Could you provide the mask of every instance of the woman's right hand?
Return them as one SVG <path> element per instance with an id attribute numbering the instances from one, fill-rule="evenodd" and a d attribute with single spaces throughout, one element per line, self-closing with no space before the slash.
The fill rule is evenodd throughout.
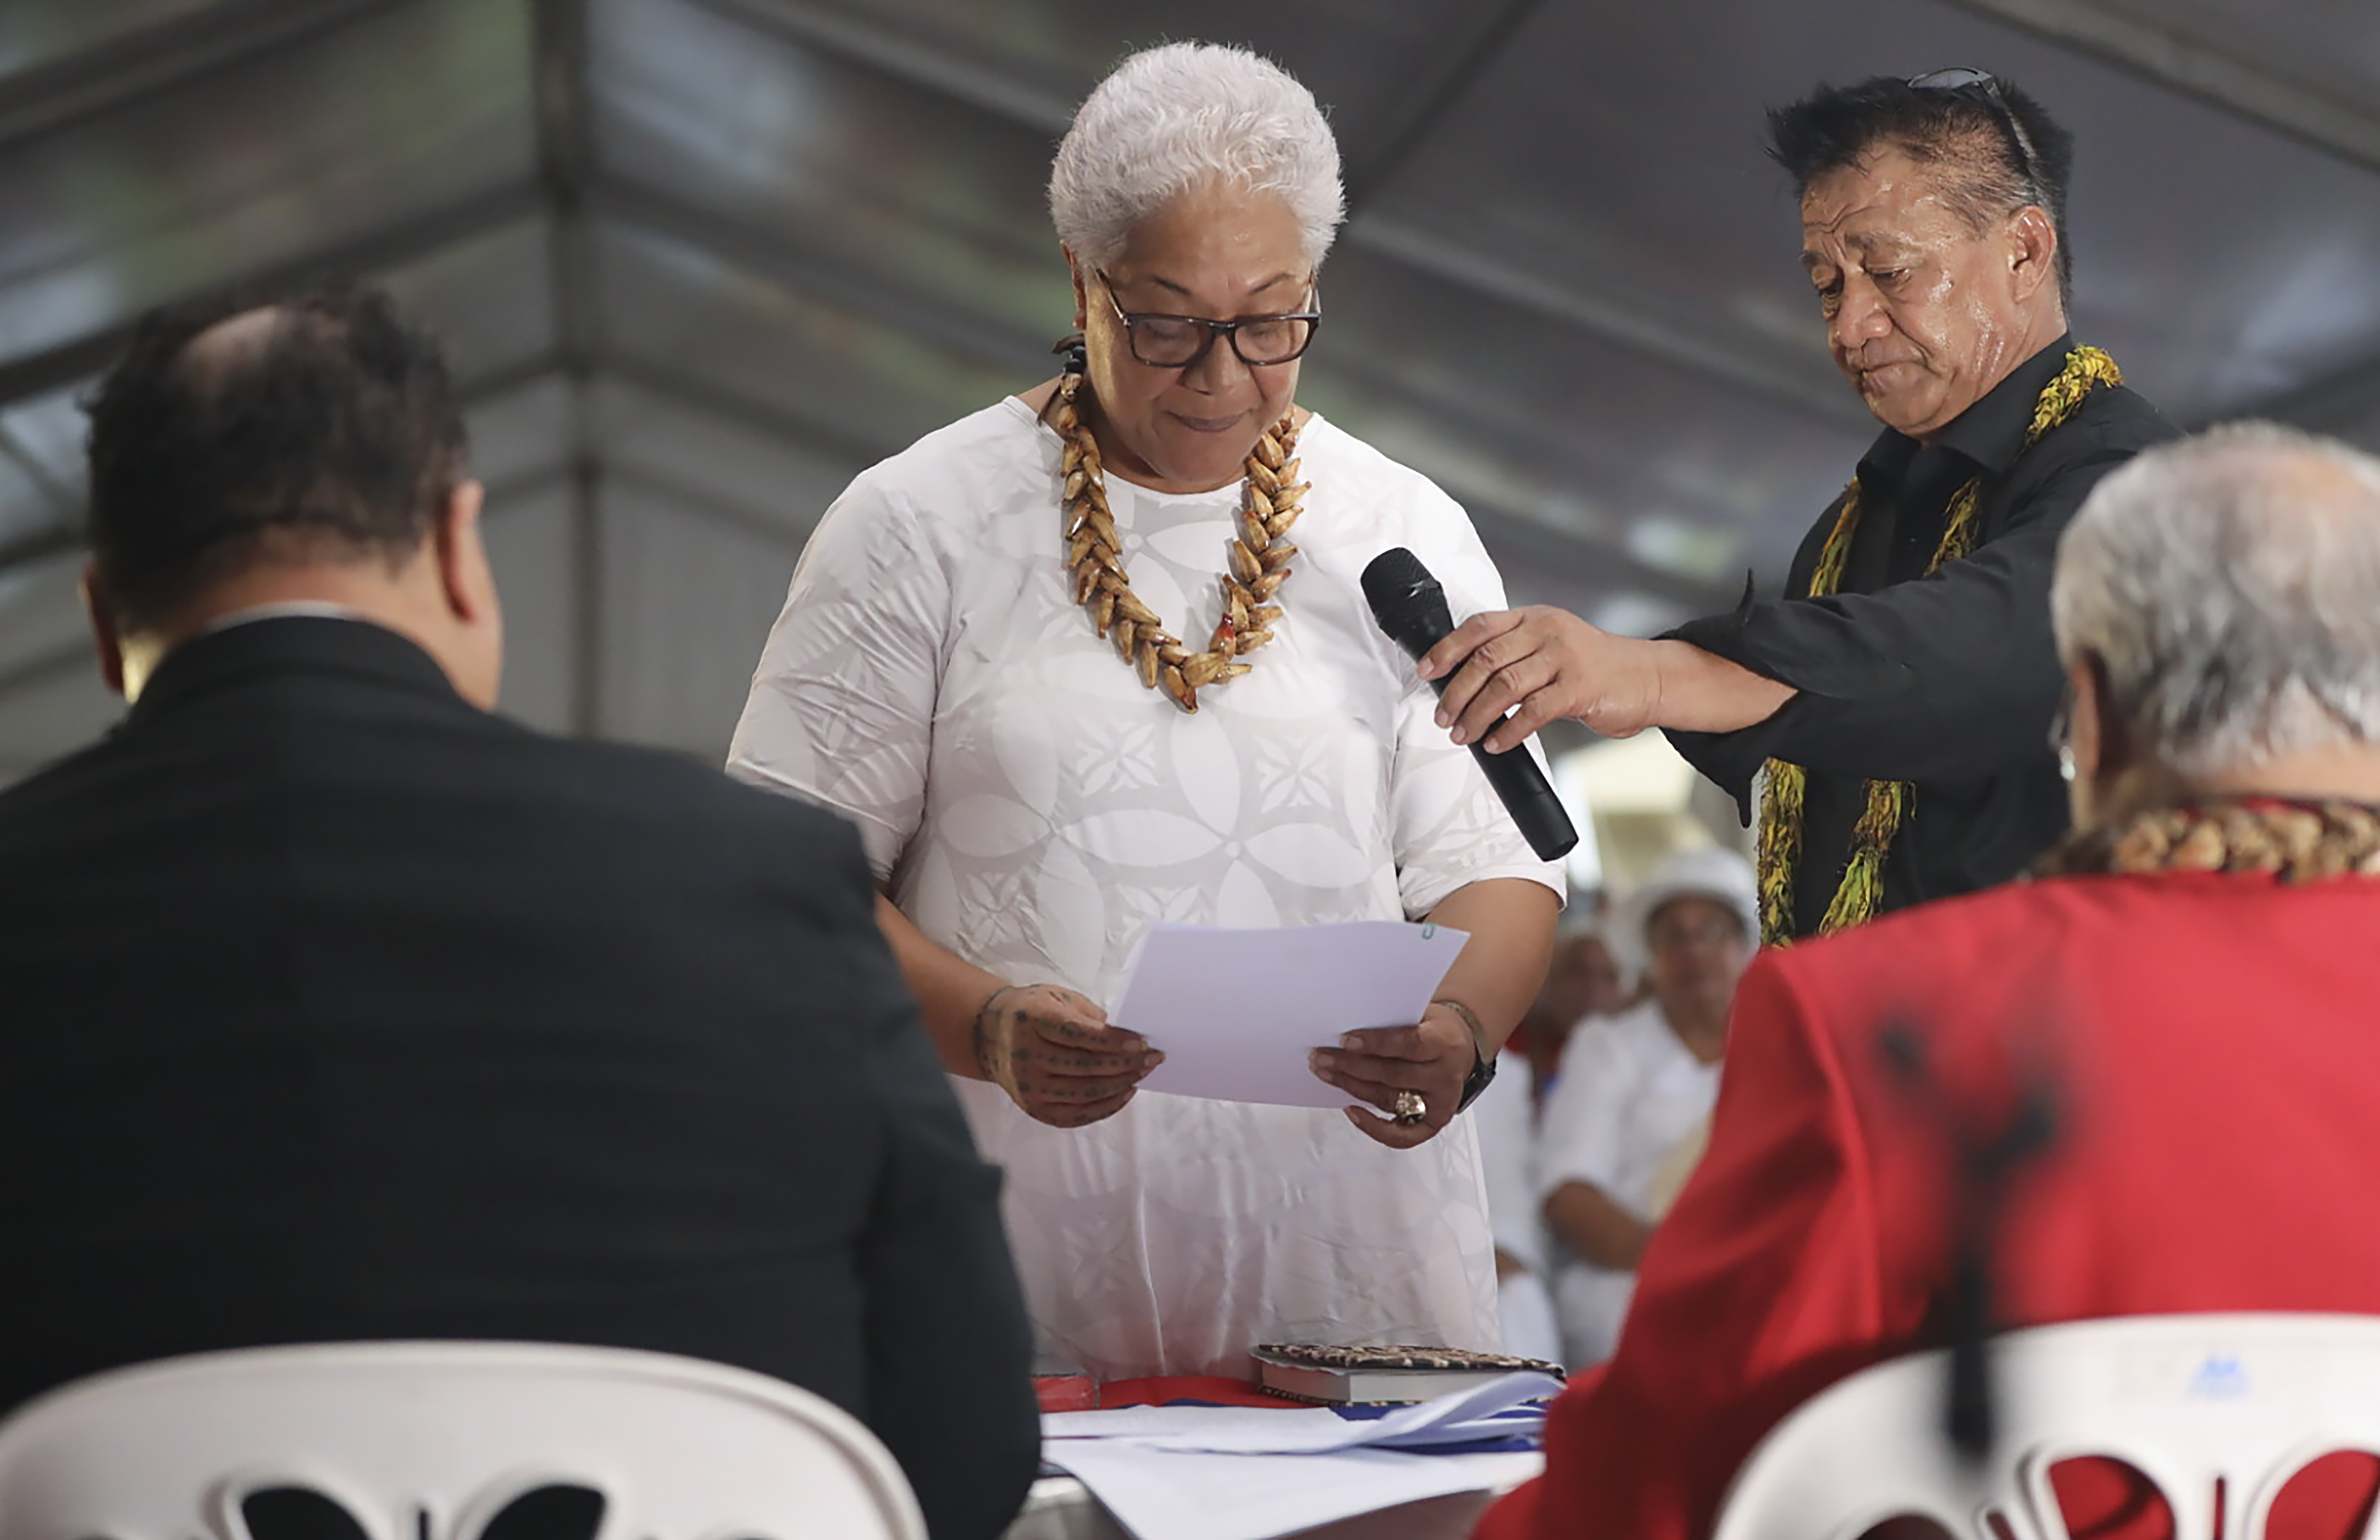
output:
<path id="1" fill-rule="evenodd" d="M 1054 1126 L 1079 1127 L 1111 1116 L 1131 1099 L 1140 1080 L 1164 1059 L 1139 1036 L 1108 1025 L 1102 1008 L 1075 991 L 1050 984 L 1005 986 L 986 999 L 974 1020 L 976 1059 L 986 1078 L 1000 1085 L 1033 1119 Z"/>

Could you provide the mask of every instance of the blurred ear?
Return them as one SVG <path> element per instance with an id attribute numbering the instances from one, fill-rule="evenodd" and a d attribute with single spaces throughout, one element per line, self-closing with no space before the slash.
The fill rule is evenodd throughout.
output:
<path id="1" fill-rule="evenodd" d="M 126 693 L 122 638 L 115 611 L 108 599 L 96 559 L 86 562 L 80 579 L 80 591 L 103 677 L 111 691 L 122 697 Z"/>
<path id="2" fill-rule="evenodd" d="M 1085 274 L 1074 253 L 1062 243 L 1061 249 L 1068 264 L 1075 303 L 1073 328 L 1079 333 L 1087 327 L 1087 306 Z"/>
<path id="3" fill-rule="evenodd" d="M 2073 702 L 2069 731 L 2078 782 L 2102 783 L 2138 769 L 2142 759 L 2138 743 L 2113 697 L 2104 663 L 2095 652 L 2080 652 L 2068 665 L 2069 685 Z"/>
<path id="4" fill-rule="evenodd" d="M 483 709 L 493 709 L 499 696 L 504 662 L 504 625 L 492 568 L 484 545 L 480 521 L 485 491 L 482 484 L 473 479 L 457 485 L 438 513 L 433 538 L 440 599 L 454 625 L 440 659 L 459 694 Z"/>
<path id="5" fill-rule="evenodd" d="M 480 533 L 480 519 L 484 499 L 484 486 L 475 479 L 459 483 L 448 495 L 436 516 L 433 539 L 443 595 L 450 613 L 465 624 L 485 624 L 496 614 L 496 594 L 492 572 Z"/>
<path id="6" fill-rule="evenodd" d="M 2057 293 L 2057 258 L 2058 244 L 2057 230 L 2046 212 L 2037 206 L 2028 205 L 2010 217 L 2006 230 L 2013 295 L 2020 300 L 2030 301 L 2046 286 L 2051 296 Z"/>

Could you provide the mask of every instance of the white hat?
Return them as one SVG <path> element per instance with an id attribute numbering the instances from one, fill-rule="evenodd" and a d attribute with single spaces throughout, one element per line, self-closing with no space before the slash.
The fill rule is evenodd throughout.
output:
<path id="1" fill-rule="evenodd" d="M 1742 921 L 1747 940 L 1756 946 L 1760 933 L 1756 879 L 1751 865 L 1736 853 L 1714 845 L 1674 852 L 1664 859 L 1650 879 L 1629 895 L 1621 909 L 1621 931 L 1640 956 L 1648 950 L 1646 931 L 1658 910 L 1676 898 L 1690 896 L 1710 899 L 1733 910 Z"/>

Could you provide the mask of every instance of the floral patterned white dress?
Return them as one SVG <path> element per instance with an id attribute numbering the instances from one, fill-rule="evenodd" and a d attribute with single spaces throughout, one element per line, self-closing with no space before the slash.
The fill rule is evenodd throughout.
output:
<path id="1" fill-rule="evenodd" d="M 932 434 L 860 476 L 824 516 L 805 552 L 759 665 L 729 761 L 738 777 L 832 807 L 855 820 L 896 903 L 930 939 L 1012 982 L 1060 982 L 1110 1006 L 1135 942 L 1153 921 L 1263 926 L 1421 916 L 1466 882 L 1507 876 L 1560 887 L 1559 868 L 1536 860 L 1470 760 L 1431 721 L 1430 694 L 1369 618 L 1357 576 L 1382 549 L 1408 545 L 1444 583 L 1456 615 L 1503 606 L 1501 584 L 1460 508 L 1426 479 L 1315 417 L 1298 443 L 1308 492 L 1281 619 L 1248 675 L 1201 690 L 1196 716 L 1144 687 L 1074 602 L 1061 560 L 1057 438 L 1012 397 Z M 994 1085 L 954 1082 L 984 1154 L 1005 1168 L 1009 1231 L 1045 1354 L 1114 1379 L 1156 1374 L 1246 1374 L 1245 1349 L 1261 1340 L 1498 1346 L 1492 1255 L 1475 1144 L 1466 1119 L 1415 1151 L 1393 1151 L 1365 1137 L 1338 1112 L 1228 1104 L 1143 1092 L 1117 1116 L 1080 1131 L 1033 1122 Z M 1109 491 L 1135 591 L 1183 637 L 1202 640 L 1212 627 L 1236 486 L 1204 494 L 1160 494 L 1111 477 Z"/>

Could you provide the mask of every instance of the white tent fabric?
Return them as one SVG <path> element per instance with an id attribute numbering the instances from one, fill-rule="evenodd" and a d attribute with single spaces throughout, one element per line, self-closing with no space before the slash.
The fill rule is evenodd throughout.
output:
<path id="1" fill-rule="evenodd" d="M 919 433 L 1042 377 L 1071 304 L 1039 199 L 1048 154 L 1075 100 L 1124 51 L 1168 37 L 1244 42 L 1282 59 L 1330 105 L 1349 166 L 1354 218 L 1323 276 L 1326 325 L 1305 376 L 1311 404 L 1439 479 L 1472 510 L 1518 601 L 1562 602 L 1619 629 L 1645 630 L 1733 600 L 1750 568 L 1768 586 L 1873 430 L 1828 363 L 1797 255 L 1793 199 L 1761 151 L 1762 110 L 1826 79 L 1976 65 L 2024 84 L 2077 130 L 2075 327 L 2184 422 L 2264 413 L 2380 444 L 2380 8 L 2335 0 L 2279 8 L 2243 0 L 1702 0 L 1632 7 L 1502 0 L 6 0 L 0 14 L 0 782 L 89 739 L 116 714 L 88 663 L 76 607 L 81 390 L 106 365 L 140 308 L 242 280 L 330 269 L 380 274 L 454 344 L 515 635 L 507 709 L 533 723 L 719 755 L 804 533 L 844 478 Z"/>

